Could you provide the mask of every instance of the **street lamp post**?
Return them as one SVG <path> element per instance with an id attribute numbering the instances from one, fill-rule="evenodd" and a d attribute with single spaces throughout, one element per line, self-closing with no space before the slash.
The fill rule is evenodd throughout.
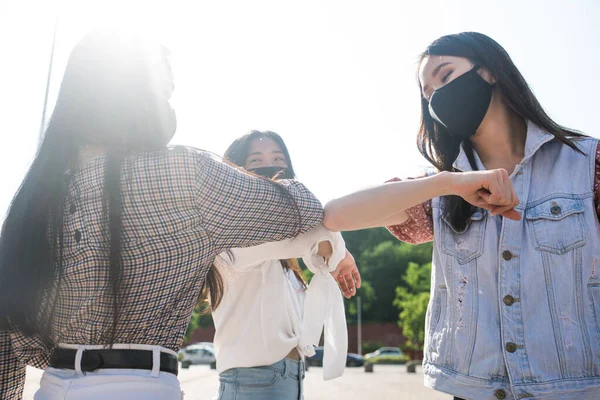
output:
<path id="1" fill-rule="evenodd" d="M 361 319 L 361 297 L 357 295 L 357 346 L 357 351 L 359 355 L 362 355 L 362 340 Z"/>

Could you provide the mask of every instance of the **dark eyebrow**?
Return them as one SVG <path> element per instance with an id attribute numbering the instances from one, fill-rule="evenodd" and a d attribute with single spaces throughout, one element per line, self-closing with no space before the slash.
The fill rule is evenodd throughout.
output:
<path id="1" fill-rule="evenodd" d="M 445 62 L 440 64 L 433 70 L 432 75 L 435 78 L 439 73 L 441 69 L 447 65 L 452 64 L 452 62 Z M 422 94 L 424 98 L 426 98 L 425 94 L 429 89 L 429 88 L 426 84 L 422 89 Z"/>
<path id="2" fill-rule="evenodd" d="M 445 62 L 440 64 L 433 70 L 432 75 L 435 78 L 439 72 L 443 67 L 447 65 L 452 64 L 452 62 Z"/>

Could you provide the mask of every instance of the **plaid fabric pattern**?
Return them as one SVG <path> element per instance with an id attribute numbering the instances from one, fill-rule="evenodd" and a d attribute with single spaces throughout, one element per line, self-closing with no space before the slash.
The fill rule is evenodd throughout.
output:
<path id="1" fill-rule="evenodd" d="M 228 248 L 248 246 L 292 237 L 297 231 L 306 232 L 322 221 L 322 205 L 300 182 L 280 180 L 281 186 L 243 173 L 225 164 L 209 153 L 184 147 L 177 147 L 164 151 L 131 156 L 124 162 L 122 174 L 123 214 L 122 263 L 123 267 L 121 308 L 116 337 L 118 343 L 161 345 L 175 351 L 179 350 L 192 311 L 207 273 L 216 255 Z M 105 344 L 112 324 L 112 300 L 108 287 L 108 234 L 103 202 L 104 157 L 99 157 L 71 174 L 64 223 L 63 278 L 59 291 L 54 326 L 56 343 L 91 344 Z M 26 337 L 18 332 L 0 332 L 0 399 L 21 399 L 26 364 L 44 368 L 47 364 L 50 351 L 35 338 Z"/>

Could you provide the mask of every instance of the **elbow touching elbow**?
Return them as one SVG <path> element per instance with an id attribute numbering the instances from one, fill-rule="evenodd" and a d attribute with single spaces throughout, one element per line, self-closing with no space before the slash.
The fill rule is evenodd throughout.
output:
<path id="1" fill-rule="evenodd" d="M 323 221 L 323 225 L 329 230 L 333 232 L 340 232 L 343 227 L 342 221 L 340 219 L 341 215 L 330 202 L 325 206 L 324 210 Z"/>

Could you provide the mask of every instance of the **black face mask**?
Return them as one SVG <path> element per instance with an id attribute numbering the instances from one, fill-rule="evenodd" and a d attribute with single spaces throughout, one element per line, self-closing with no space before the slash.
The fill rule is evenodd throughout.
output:
<path id="1" fill-rule="evenodd" d="M 289 169 L 285 167 L 269 166 L 271 167 L 261 167 L 248 170 L 257 175 L 270 179 L 276 178 L 279 179 L 294 179 Z"/>
<path id="2" fill-rule="evenodd" d="M 450 134 L 462 140 L 467 139 L 475 134 L 486 114 L 491 101 L 493 85 L 484 80 L 477 72 L 480 67 L 476 66 L 469 71 L 460 76 L 441 88 L 433 92 L 429 101 L 429 111 L 433 119 L 448 129 Z"/>

